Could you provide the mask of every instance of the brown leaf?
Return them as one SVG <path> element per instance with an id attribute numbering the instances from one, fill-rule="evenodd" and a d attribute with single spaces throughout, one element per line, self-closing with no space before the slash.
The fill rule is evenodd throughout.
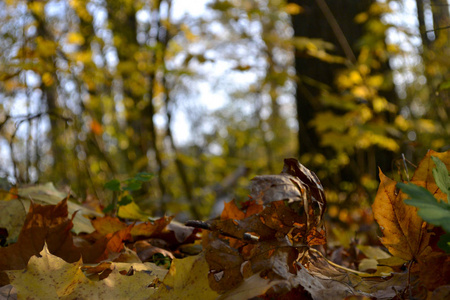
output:
<path id="1" fill-rule="evenodd" d="M 205 258 L 208 263 L 210 271 L 208 275 L 209 284 L 212 289 L 220 293 L 223 293 L 228 290 L 232 289 L 241 283 L 243 279 L 241 272 L 241 266 L 244 261 L 237 250 L 231 247 L 226 243 L 219 239 L 213 239 L 205 250 Z"/>
<path id="2" fill-rule="evenodd" d="M 374 202 L 372 206 L 374 217 L 384 235 L 381 239 L 382 244 L 387 247 L 390 253 L 405 260 L 410 260 L 427 254 L 432 250 L 429 246 L 430 235 L 427 231 L 427 225 L 417 214 L 417 208 L 407 205 L 402 201 L 408 197 L 400 191 L 396 190 L 396 182 L 385 176 L 380 169 L 380 185 Z"/>
<path id="3" fill-rule="evenodd" d="M 435 164 L 431 158 L 431 156 L 438 157 L 447 167 L 447 169 L 450 169 L 450 151 L 440 153 L 432 150 L 429 150 L 423 159 L 422 159 L 414 173 L 414 174 L 410 182 L 420 186 L 424 187 L 428 190 L 433 194 L 435 198 L 446 201 L 447 195 L 440 190 L 437 186 L 434 179 L 432 172 L 433 168 L 435 168 Z"/>
<path id="4" fill-rule="evenodd" d="M 72 262 L 77 261 L 80 257 L 80 253 L 74 253 L 72 237 L 70 230 L 72 227 L 72 221 L 68 219 L 67 200 L 64 200 L 56 205 L 44 206 L 32 203 L 24 224 L 19 235 L 18 242 L 6 248 L 0 248 L 0 271 L 9 270 L 16 270 L 25 268 L 31 256 L 39 254 L 46 241 L 50 251 L 61 254 Z M 6 278 L 2 272 L 0 283 L 4 286 Z"/>
<path id="5" fill-rule="evenodd" d="M 442 253 L 434 253 L 428 256 L 419 262 L 420 273 L 419 273 L 422 283 L 426 286 L 428 290 L 435 290 L 437 287 L 450 284 L 450 255 Z"/>
<path id="6" fill-rule="evenodd" d="M 222 220 L 231 219 L 235 219 L 239 220 L 244 218 L 245 217 L 245 213 L 240 210 L 236 205 L 235 200 L 233 200 L 229 202 L 225 202 L 223 211 L 222 212 L 220 218 Z"/>
<path id="7" fill-rule="evenodd" d="M 176 258 L 175 257 L 171 252 L 161 248 L 154 246 L 147 241 L 138 241 L 134 244 L 134 248 L 135 248 L 138 255 L 142 262 L 145 262 L 152 258 L 155 254 L 159 253 L 163 255 L 172 259 Z"/>
<path id="8" fill-rule="evenodd" d="M 146 222 L 137 224 L 132 227 L 131 231 L 131 235 L 134 237 L 142 236 L 143 237 L 151 237 L 152 235 L 161 233 L 172 220 L 173 216 L 171 217 L 163 217 L 152 222 Z M 117 218 L 108 216 L 101 218 L 97 218 L 91 221 L 97 232 L 102 235 L 106 235 L 127 228 L 128 225 L 124 223 Z"/>
<path id="9" fill-rule="evenodd" d="M 72 220 L 68 218 L 67 200 L 64 200 L 56 205 L 47 205 L 31 204 L 30 208 L 16 244 L 4 248 L 0 248 L 0 271 L 9 270 L 16 270 L 25 268 L 30 258 L 34 255 L 38 255 L 46 243 L 50 253 L 59 257 L 68 262 L 77 262 L 82 256 L 84 263 L 93 263 L 107 258 L 110 253 L 123 251 L 123 240 L 131 238 L 130 234 L 131 226 L 106 236 L 102 236 L 91 244 L 80 247 L 75 247 L 71 231 L 72 225 Z M 0 284 L 4 284 L 8 282 L 3 273 L 0 273 Z"/>

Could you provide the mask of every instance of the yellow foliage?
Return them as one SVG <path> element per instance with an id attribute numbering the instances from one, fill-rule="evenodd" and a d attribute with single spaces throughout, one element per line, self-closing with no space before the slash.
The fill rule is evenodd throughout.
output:
<path id="1" fill-rule="evenodd" d="M 351 91 L 354 96 L 357 97 L 364 99 L 369 99 L 371 95 L 371 94 L 369 90 L 366 86 L 360 85 L 362 86 L 357 86 L 353 88 L 352 89 Z"/>
<path id="2" fill-rule="evenodd" d="M 336 115 L 329 111 L 325 111 L 317 114 L 315 118 L 310 122 L 310 125 L 314 126 L 318 132 L 323 132 L 331 129 L 335 131 L 342 132 L 350 125 L 352 120 L 346 116 L 340 116 Z"/>
<path id="3" fill-rule="evenodd" d="M 402 116 L 401 115 L 397 115 L 394 122 L 397 127 L 401 130 L 405 131 L 411 128 L 411 122 L 407 120 Z"/>
<path id="4" fill-rule="evenodd" d="M 369 16 L 367 12 L 362 12 L 355 16 L 355 19 L 354 17 L 355 22 L 360 24 L 366 22 L 368 20 Z"/>
<path id="5" fill-rule="evenodd" d="M 41 79 L 45 86 L 51 86 L 54 82 L 53 76 L 49 73 L 47 72 L 43 74 Z"/>
<path id="6" fill-rule="evenodd" d="M 12 284 L 16 288 L 19 299 L 134 299 L 147 299 L 155 292 L 155 288 L 149 288 L 148 286 L 163 274 L 156 265 L 141 266 L 142 271 L 135 270 L 134 275 L 128 276 L 120 274 L 118 268 L 112 265 L 113 271 L 107 278 L 99 281 L 92 281 L 87 278 L 81 270 L 82 262 L 81 260 L 75 263 L 67 263 L 62 259 L 51 254 L 45 245 L 39 257 L 35 256 L 31 257 L 25 270 L 6 271 L 10 279 Z"/>
<path id="7" fill-rule="evenodd" d="M 305 10 L 299 5 L 294 3 L 289 3 L 284 7 L 284 11 L 289 14 L 292 15 L 296 15 L 301 13 Z"/>
<path id="8" fill-rule="evenodd" d="M 383 97 L 375 97 L 373 100 L 373 108 L 375 112 L 381 112 L 387 109 L 388 107 L 388 101 Z"/>
<path id="9" fill-rule="evenodd" d="M 361 107 L 359 110 L 359 115 L 358 113 L 359 121 L 359 122 L 363 124 L 370 120 L 372 118 L 373 114 L 372 115 L 372 110 L 366 106 L 361 106 Z"/>
<path id="10" fill-rule="evenodd" d="M 125 219 L 131 219 L 135 220 L 148 221 L 150 216 L 152 215 L 148 214 L 141 210 L 139 206 L 133 201 L 132 202 L 124 206 L 120 206 L 119 210 L 118 211 L 118 216 Z"/>
<path id="11" fill-rule="evenodd" d="M 81 19 L 87 22 L 92 22 L 92 17 L 89 13 L 86 8 L 87 2 L 86 0 L 70 0 L 69 4 L 76 12 Z"/>
<path id="12" fill-rule="evenodd" d="M 40 1 L 28 1 L 28 7 L 33 13 L 34 14 L 41 17 L 42 16 L 44 15 L 45 3 Z"/>
<path id="13" fill-rule="evenodd" d="M 83 63 L 88 63 L 92 61 L 92 52 L 89 50 L 85 50 L 87 51 L 76 52 L 73 56 L 75 61 Z"/>
<path id="14" fill-rule="evenodd" d="M 183 23 L 180 28 L 181 30 L 184 34 L 186 38 L 189 42 L 195 42 L 198 38 L 198 36 L 193 33 L 192 32 L 189 27 L 188 25 Z"/>
<path id="15" fill-rule="evenodd" d="M 67 41 L 69 44 L 73 44 L 80 45 L 84 44 L 85 40 L 81 33 L 77 32 L 71 32 L 67 34 Z"/>
<path id="16" fill-rule="evenodd" d="M 56 42 L 49 40 L 47 40 L 40 36 L 39 36 L 35 38 L 36 44 L 36 49 L 37 53 L 43 57 L 49 57 L 55 55 L 58 44 Z M 38 2 L 34 2 L 32 3 L 36 3 Z"/>
<path id="17" fill-rule="evenodd" d="M 434 133 L 437 129 L 435 124 L 433 120 L 427 119 L 419 119 L 417 122 L 417 127 L 420 132 Z"/>
<path id="18" fill-rule="evenodd" d="M 196 256 L 192 256 L 181 259 L 174 259 L 168 273 L 164 279 L 162 284 L 151 299 L 181 299 L 203 299 L 201 300 L 215 299 L 220 295 L 210 288 L 208 278 L 209 266 L 204 256 L 204 252 Z"/>
<path id="19" fill-rule="evenodd" d="M 354 70 L 352 71 L 351 71 L 348 78 L 352 84 L 357 85 L 362 83 L 362 79 L 361 75 L 358 71 Z"/>
<path id="20" fill-rule="evenodd" d="M 379 88 L 383 83 L 384 79 L 383 75 L 379 74 L 371 76 L 367 79 L 367 84 L 375 88 Z"/>

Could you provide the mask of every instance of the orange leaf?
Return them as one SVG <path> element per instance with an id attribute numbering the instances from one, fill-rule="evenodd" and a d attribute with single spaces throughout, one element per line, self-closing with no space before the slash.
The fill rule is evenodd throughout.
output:
<path id="1" fill-rule="evenodd" d="M 450 151 L 440 153 L 432 150 L 429 150 L 425 156 L 421 161 L 418 166 L 410 182 L 419 186 L 424 187 L 428 190 L 433 194 L 435 198 L 446 201 L 447 197 L 437 186 L 434 179 L 432 172 L 433 168 L 435 168 L 435 164 L 431 158 L 431 156 L 438 157 L 447 167 L 447 169 L 450 169 Z"/>
<path id="2" fill-rule="evenodd" d="M 98 121 L 94 120 L 92 122 L 91 120 L 90 126 L 91 130 L 94 134 L 98 136 L 102 134 L 103 132 L 103 128 L 101 124 Z"/>
<path id="3" fill-rule="evenodd" d="M 102 235 L 106 235 L 123 229 L 127 227 L 126 225 L 117 218 L 106 216 L 101 218 L 97 218 L 91 221 L 92 224 L 96 231 Z"/>
<path id="4" fill-rule="evenodd" d="M 228 202 L 225 202 L 223 212 L 222 210 L 221 216 L 221 220 L 231 219 L 235 219 L 240 220 L 244 218 L 245 217 L 245 213 L 240 210 L 236 205 L 234 198 L 233 200 L 227 203 Z"/>
<path id="5" fill-rule="evenodd" d="M 384 235 L 380 240 L 388 249 L 391 254 L 405 260 L 410 260 L 425 255 L 431 251 L 429 245 L 430 233 L 427 233 L 427 224 L 418 216 L 416 208 L 405 204 L 403 200 L 409 197 L 396 189 L 396 182 L 385 176 L 380 169 L 380 178 L 381 182 L 374 202 L 372 206 L 374 217 L 381 229 Z"/>

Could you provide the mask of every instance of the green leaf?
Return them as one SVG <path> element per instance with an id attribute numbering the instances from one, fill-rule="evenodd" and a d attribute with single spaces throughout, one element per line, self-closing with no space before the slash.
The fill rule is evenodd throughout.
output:
<path id="1" fill-rule="evenodd" d="M 152 173 L 145 172 L 141 172 L 137 174 L 134 177 L 135 180 L 145 182 L 151 180 L 155 175 Z"/>
<path id="2" fill-rule="evenodd" d="M 445 164 L 437 157 L 431 156 L 437 168 L 433 168 L 432 172 L 436 183 L 439 188 L 443 193 L 447 194 L 447 199 L 449 203 L 450 201 L 450 178 L 449 173 Z"/>
<path id="3" fill-rule="evenodd" d="M 157 253 L 152 256 L 152 261 L 158 266 L 164 266 L 168 268 L 170 267 L 171 261 L 170 257 L 164 256 L 164 255 L 160 253 Z"/>
<path id="4" fill-rule="evenodd" d="M 440 202 L 426 189 L 413 184 L 398 183 L 397 187 L 410 196 L 410 199 L 403 201 L 407 204 L 419 208 L 418 215 L 425 221 L 437 226 L 442 226 L 444 230 L 448 233 L 450 232 L 450 205 L 444 202 Z"/>
<path id="5" fill-rule="evenodd" d="M 440 239 L 437 244 L 439 248 L 446 252 L 446 253 L 450 253 L 450 233 L 446 233 L 440 237 Z"/>
<path id="6" fill-rule="evenodd" d="M 120 181 L 116 179 L 114 179 L 110 181 L 106 183 L 105 183 L 104 187 L 112 191 L 116 191 L 116 192 L 120 191 Z"/>
<path id="7" fill-rule="evenodd" d="M 124 206 L 129 204 L 133 201 L 133 197 L 129 195 L 124 195 L 126 196 L 121 197 L 120 201 L 118 203 L 119 206 Z"/>
<path id="8" fill-rule="evenodd" d="M 438 91 L 442 91 L 445 90 L 450 89 L 450 79 L 449 81 L 445 81 L 440 84 L 439 85 L 438 89 L 440 90 Z"/>
<path id="9" fill-rule="evenodd" d="M 114 204 L 110 204 L 105 208 L 103 209 L 103 213 L 107 213 L 112 211 L 114 208 Z"/>
<path id="10" fill-rule="evenodd" d="M 122 190 L 127 191 L 135 191 L 141 189 L 142 185 L 142 181 L 140 181 L 133 179 L 129 179 L 124 183 L 126 184 L 122 189 Z"/>

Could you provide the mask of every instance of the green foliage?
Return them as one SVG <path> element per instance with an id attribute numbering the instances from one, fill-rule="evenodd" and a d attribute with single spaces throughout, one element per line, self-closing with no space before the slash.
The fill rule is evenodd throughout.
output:
<path id="1" fill-rule="evenodd" d="M 439 242 L 438 246 L 446 252 L 450 253 L 450 204 L 440 199 L 436 199 L 426 188 L 410 183 L 407 184 L 403 183 L 398 183 L 397 186 L 399 188 L 405 193 L 409 195 L 410 199 L 405 200 L 406 204 L 417 207 L 419 216 L 425 221 L 437 226 L 441 226 L 448 234 L 442 236 Z M 450 179 L 448 170 L 444 163 L 437 157 L 432 157 L 433 160 L 436 166 L 432 172 L 436 183 L 440 190 L 449 196 L 450 186 Z"/>
<path id="2" fill-rule="evenodd" d="M 433 160 L 436 166 L 432 171 L 436 184 L 442 192 L 444 192 L 447 196 L 447 203 L 450 203 L 450 176 L 446 166 L 438 157 L 432 157 Z"/>
<path id="3" fill-rule="evenodd" d="M 145 172 L 140 172 L 133 177 L 122 181 L 115 179 L 111 180 L 104 184 L 104 188 L 108 189 L 114 193 L 113 198 L 113 202 L 108 205 L 102 212 L 107 213 L 115 210 L 115 209 L 119 210 L 121 206 L 126 206 L 134 201 L 134 199 L 130 192 L 137 191 L 141 189 L 143 183 L 151 180 L 154 176 L 154 174 Z M 120 199 L 117 202 L 117 196 Z"/>

